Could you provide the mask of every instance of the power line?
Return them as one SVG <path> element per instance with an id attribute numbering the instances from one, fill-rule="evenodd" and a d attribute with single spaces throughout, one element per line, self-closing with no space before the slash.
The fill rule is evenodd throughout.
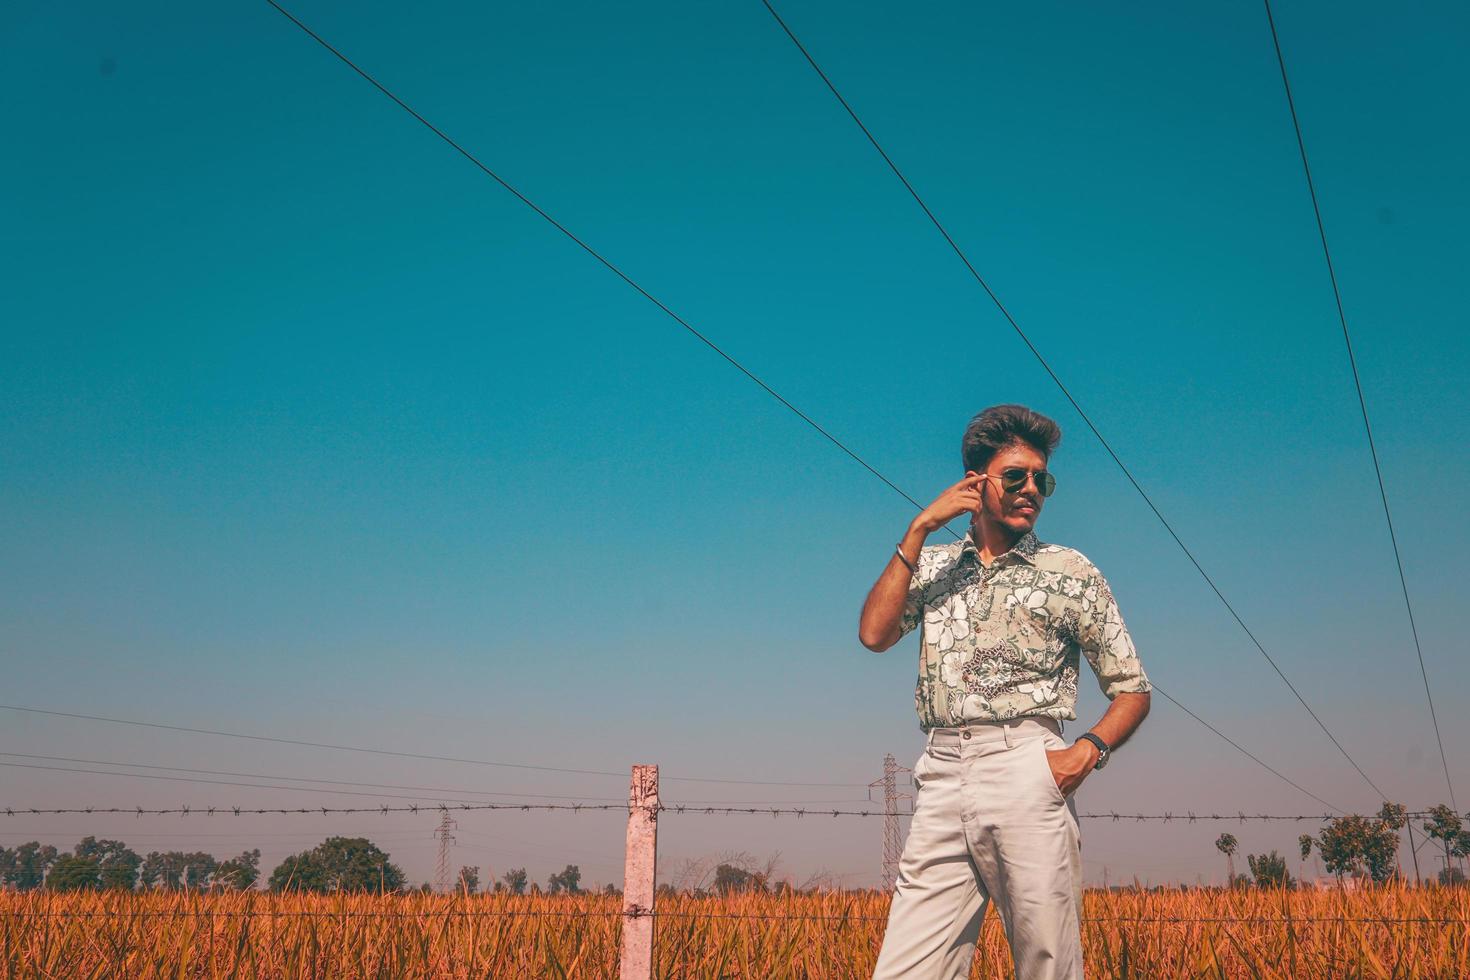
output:
<path id="1" fill-rule="evenodd" d="M 917 508 L 923 509 L 921 505 L 813 419 L 799 409 L 764 381 L 628 275 L 608 259 L 531 200 L 475 156 L 411 107 L 274 0 L 265 0 L 273 7 L 310 37 L 519 200 L 691 334 L 874 476 L 901 495 Z"/>
<path id="2" fill-rule="evenodd" d="M 607 776 L 627 779 L 629 774 L 625 772 L 570 768 L 425 754 L 349 745 L 182 726 L 7 704 L 0 704 L 0 709 L 20 712 L 177 732 L 208 735 L 254 741 L 421 760 L 567 774 Z M 865 788 L 865 784 L 825 782 L 766 781 L 703 777 L 662 776 L 662 780 L 740 785 Z"/>
<path id="3" fill-rule="evenodd" d="M 1409 623 L 1452 807 L 1458 809 L 1446 754 L 1436 714 L 1426 667 L 1391 514 L 1382 471 L 1370 422 L 1344 307 L 1300 124 L 1271 7 L 1270 0 L 1263 0 L 1276 56 L 1310 198 L 1362 418 L 1365 433 L 1377 481 L 1383 511 L 1390 539 Z"/>
<path id="4" fill-rule="evenodd" d="M 1256 763 L 1304 794 L 1334 810 L 1341 812 L 1341 808 L 1325 800 L 1303 787 L 1257 757 L 1162 689 L 1157 684 L 1153 684 L 1152 688 L 1177 707 Z"/>
<path id="5" fill-rule="evenodd" d="M 311 38 L 316 41 L 324 48 L 372 85 L 393 102 L 400 107 L 442 140 L 472 163 L 480 170 L 489 176 L 539 216 L 545 220 L 578 246 L 598 260 L 604 266 L 610 270 L 632 288 L 651 302 L 661 311 L 667 315 L 688 331 L 700 341 L 708 346 L 736 368 L 766 391 L 784 406 L 792 411 L 813 428 L 839 448 L 847 455 L 859 463 L 866 470 L 896 492 L 912 505 L 917 508 L 922 509 L 922 506 L 911 496 L 861 458 L 852 450 L 833 436 L 809 417 L 796 408 L 786 399 L 774 390 L 759 378 L 701 333 L 694 328 L 685 320 L 659 300 L 610 261 L 573 233 L 548 213 L 516 189 L 467 150 L 430 122 L 365 71 L 359 67 L 334 47 L 327 42 L 299 20 L 292 15 L 273 0 L 266 0 L 276 9 Z M 1231 740 L 1231 744 L 1257 762 L 1261 761 L 1254 756 L 1242 749 Z M 835 785 L 850 786 L 855 784 L 827 784 L 811 783 L 802 785 Z M 1308 792 L 1307 794 L 1318 801 L 1331 806 L 1318 797 Z M 960 537 L 951 528 L 946 528 L 956 539 Z M 1169 699 L 1182 708 L 1182 704 L 1170 696 Z M 1237 615 L 1236 619 L 1244 629 L 1245 625 Z M 1218 729 L 1214 729 L 1213 726 L 1205 725 L 1218 734 L 1220 734 Z M 1276 775 L 1280 776 L 1281 774 L 1272 769 L 1268 766 L 1267 768 Z M 968 260 L 964 257 L 963 253 L 959 253 L 962 259 L 969 265 Z M 1216 588 L 1216 593 L 1221 598 L 1222 602 L 1226 601 Z M 667 779 L 690 778 L 688 777 L 663 777 Z M 1203 723 L 1202 719 L 1190 712 L 1191 716 L 1199 720 Z M 1030 347 L 1030 343 L 1022 333 L 1022 337 Z M 925 207 L 926 213 L 929 213 L 927 207 L 920 201 L 920 205 Z M 1033 352 L 1040 358 L 1040 354 L 1032 347 Z M 796 784 L 780 784 L 772 783 L 771 785 L 798 785 Z M 1265 654 L 1264 648 L 1261 648 L 1258 642 L 1257 647 Z M 1114 456 L 1120 466 L 1122 466 L 1121 460 Z M 1300 789 L 1294 782 L 1287 780 L 1292 785 Z M 1128 474 L 1125 467 L 1124 472 L 1132 479 L 1131 474 Z M 1232 615 L 1234 611 L 1226 602 L 1227 608 L 1231 608 Z M 775 17 L 775 10 L 770 11 Z M 1097 437 L 1101 440 L 1101 436 L 1099 432 Z M 880 146 L 878 152 L 883 153 Z M 1201 574 L 1204 574 L 1202 568 L 1200 568 Z M 1138 491 L 1142 493 L 1141 486 Z M 1183 547 L 1182 540 L 1179 545 Z M 1248 628 L 1246 633 L 1250 636 Z M 1267 655 L 1268 662 L 1270 660 L 1269 655 Z M 939 228 L 944 233 L 942 226 Z M 947 232 L 944 236 L 948 239 Z M 1159 515 L 1161 520 L 1163 520 L 1162 515 Z M 1178 541 L 1177 534 L 1174 538 Z M 862 126 L 860 120 L 858 126 Z M 1060 386 L 1060 380 L 1056 381 Z M 1189 556 L 1193 561 L 1193 555 Z M 1195 566 L 1199 568 L 1197 561 Z M 1213 589 L 1213 581 L 1210 582 Z M 886 153 L 883 158 L 887 159 Z M 1209 581 L 1208 575 L 1205 580 Z M 733 782 L 744 782 L 742 781 L 730 781 Z M 799 48 L 801 44 L 797 41 Z M 1154 513 L 1158 514 L 1156 508 Z M 1164 526 L 1168 527 L 1166 521 Z M 1289 687 L 1291 683 L 1287 680 Z M 1301 699 L 1299 693 L 1297 698 Z M 1342 750 L 1340 744 L 1338 749 Z M 838 98 L 842 99 L 839 93 Z M 1016 328 L 1019 333 L 1019 326 Z M 1172 527 L 1169 532 L 1172 534 Z M 981 285 L 985 285 L 982 280 Z M 1050 367 L 1046 369 L 1050 372 Z M 877 146 L 876 141 L 873 145 Z M 1087 424 L 1091 425 L 1090 420 Z M 1152 508 L 1151 500 L 1149 503 Z M 1362 773 L 1361 768 L 1358 772 Z M 900 173 L 900 179 L 903 179 Z M 958 252 L 958 246 L 955 247 Z M 988 293 L 988 287 L 985 287 Z M 1138 487 L 1135 481 L 1135 487 Z M 1186 548 L 1186 554 L 1189 554 Z M 792 40 L 795 41 L 794 35 Z M 1013 326 L 1016 324 L 1012 321 Z M 1042 365 L 1045 366 L 1044 360 Z M 1095 433 L 1098 431 L 1094 428 Z M 1273 667 L 1276 665 L 1272 662 Z M 834 95 L 836 91 L 834 87 Z M 1003 308 L 1001 312 L 1005 312 Z M 1149 499 L 1145 496 L 1145 500 Z M 1350 757 L 1348 761 L 1352 761 Z M 1284 780 L 1285 776 L 1281 776 Z M 779 16 L 777 19 L 780 22 Z M 951 244 L 954 244 L 951 239 Z M 1318 722 L 1321 725 L 1320 719 Z M 1364 773 L 1364 778 L 1367 778 Z M 905 184 L 907 187 L 907 180 Z M 1308 710 L 1310 714 L 1310 708 Z"/>
<path id="6" fill-rule="evenodd" d="M 54 762 L 63 762 L 87 765 L 98 765 L 171 772 L 347 786 L 416 791 L 435 794 L 442 794 L 444 798 L 466 796 L 510 796 L 536 799 L 573 800 L 584 802 L 617 802 L 612 798 L 590 799 L 586 797 L 544 793 L 437 787 L 339 780 L 308 777 L 168 766 L 163 765 L 10 752 L 0 752 L 0 756 Z M 861 800 L 793 800 L 771 801 L 728 800 L 690 801 L 697 803 L 722 804 L 781 802 L 810 804 L 866 802 Z M 141 774 L 122 772 L 107 772 L 108 775 L 128 776 Z"/>
<path id="7" fill-rule="evenodd" d="M 1044 357 L 944 226 L 806 48 L 772 6 L 769 0 L 760 0 L 771 15 L 851 118 L 941 235 L 1083 421 L 1250 640 L 1316 723 L 1369 786 L 1383 799 L 1387 798 L 1322 721 L 1266 650 L 1177 533 Z"/>
<path id="8" fill-rule="evenodd" d="M 380 798 L 422 800 L 424 797 L 390 793 L 374 793 L 321 787 L 280 785 L 209 779 L 196 776 L 190 777 L 171 776 L 143 773 L 8 762 L 0 762 L 0 767 L 82 774 L 103 775 L 162 781 L 181 782 L 283 791 Z M 520 803 L 505 803 L 505 808 L 517 808 Z"/>
<path id="9" fill-rule="evenodd" d="M 552 794 L 478 790 L 337 780 L 281 775 L 168 766 L 149 764 L 11 752 L 0 752 L 0 756 L 54 762 L 112 766 L 139 769 L 255 779 L 265 779 L 382 789 L 409 790 L 452 796 L 512 796 L 545 799 L 574 799 L 583 800 L 587 798 Z M 112 772 L 108 775 L 143 775 L 138 773 Z M 599 801 L 614 802 L 611 798 Z M 316 787 L 303 787 L 308 790 Z"/>
<path id="10" fill-rule="evenodd" d="M 426 797 L 391 793 L 373 793 L 313 786 L 293 786 L 208 779 L 197 776 L 184 777 L 132 772 L 5 762 L 0 762 L 0 767 L 82 774 L 110 776 L 298 792 L 423 801 Z M 549 794 L 497 793 L 477 791 L 432 790 L 436 795 L 427 798 L 437 801 L 453 800 L 462 803 L 465 795 L 504 795 L 529 797 L 536 800 L 571 800 L 576 807 L 602 803 L 617 804 L 617 799 L 564 796 Z M 699 807 L 715 806 L 740 808 L 749 806 L 794 805 L 799 803 L 830 804 L 866 803 L 870 800 L 852 800 L 800 801 L 692 800 L 680 805 Z M 159 766 L 145 766 L 127 763 L 100 762 L 101 765 L 121 765 L 159 770 L 203 773 L 216 772 L 211 770 L 175 769 Z M 0 755 L 33 758 L 58 758 L 42 756 L 28 756 L 12 753 L 0 753 Z M 514 809 L 521 807 L 519 802 L 507 802 L 503 808 Z M 385 784 L 363 783 L 345 783 L 345 785 L 380 786 Z M 261 776 L 255 778 L 276 778 L 289 780 L 295 777 Z M 340 781 L 321 780 L 326 783 L 344 784 Z"/>

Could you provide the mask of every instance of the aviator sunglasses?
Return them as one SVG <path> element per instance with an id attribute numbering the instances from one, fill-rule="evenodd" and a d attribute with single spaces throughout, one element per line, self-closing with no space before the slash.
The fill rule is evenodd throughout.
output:
<path id="1" fill-rule="evenodd" d="M 1043 470 L 1032 472 L 1019 468 L 1007 468 L 998 475 L 984 474 L 987 479 L 994 479 L 999 481 L 1003 490 L 1008 493 L 1019 493 L 1024 489 L 1029 478 L 1034 478 L 1037 491 L 1042 498 L 1050 497 L 1056 488 L 1056 479 L 1050 472 Z"/>

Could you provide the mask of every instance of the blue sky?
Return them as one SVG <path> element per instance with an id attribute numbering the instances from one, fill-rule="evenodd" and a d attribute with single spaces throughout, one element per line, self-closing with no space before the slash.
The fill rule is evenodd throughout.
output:
<path id="1" fill-rule="evenodd" d="M 654 760 L 670 775 L 866 784 L 890 750 L 907 764 L 920 749 L 911 699 L 915 641 L 874 658 L 855 642 L 857 605 L 911 516 L 907 505 L 309 40 L 266 4 L 47 7 L 23 1 L 0 14 L 10 151 L 1 158 L 6 315 L 0 331 L 0 628 L 8 703 L 422 752 L 613 770 Z M 1444 785 L 1343 347 L 1262 8 L 1254 5 L 851 5 L 794 0 L 778 7 L 932 205 L 1279 663 L 1372 777 L 1405 803 L 1439 802 Z M 289 8 L 913 495 L 926 500 L 956 478 L 963 423 L 985 404 L 1019 400 L 1056 416 L 1066 432 L 1042 536 L 1083 549 L 1110 577 L 1150 673 L 1171 693 L 1317 794 L 1356 810 L 1377 802 L 1259 656 L 760 4 L 402 5 L 305 1 Z M 1462 6 L 1290 3 L 1276 11 L 1355 341 L 1447 747 L 1470 740 L 1455 608 L 1467 543 L 1464 228 L 1469 212 Z M 622 797 L 625 783 L 354 757 L 0 712 L 9 751 L 380 782 Z M 1320 809 L 1162 702 L 1134 743 L 1082 791 L 1082 810 L 1315 812 Z M 872 882 L 880 851 L 877 825 L 669 818 L 664 862 L 732 847 Z M 271 856 L 334 831 L 397 835 L 412 878 L 431 873 L 431 819 L 210 824 L 8 820 L 1 840 L 218 833 L 219 850 L 257 838 Z M 588 877 L 615 878 L 622 838 L 616 817 L 464 819 L 464 862 L 554 871 L 575 840 Z M 1212 827 L 1090 826 L 1088 876 L 1217 876 Z M 302 795 L 5 769 L 6 804 L 263 803 Z M 846 799 L 862 790 L 669 784 L 668 799 Z M 1290 848 L 1297 828 L 1243 828 L 1242 848 Z M 1104 704 L 1085 683 L 1084 722 Z"/>

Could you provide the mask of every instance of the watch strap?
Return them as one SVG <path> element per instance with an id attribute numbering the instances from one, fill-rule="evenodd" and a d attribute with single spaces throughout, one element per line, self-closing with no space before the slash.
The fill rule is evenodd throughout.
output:
<path id="1" fill-rule="evenodd" d="M 1084 740 L 1093 744 L 1099 751 L 1099 759 L 1093 768 L 1098 769 L 1103 767 L 1108 759 L 1111 749 L 1103 739 L 1091 732 L 1085 732 L 1079 736 L 1079 740 Z"/>

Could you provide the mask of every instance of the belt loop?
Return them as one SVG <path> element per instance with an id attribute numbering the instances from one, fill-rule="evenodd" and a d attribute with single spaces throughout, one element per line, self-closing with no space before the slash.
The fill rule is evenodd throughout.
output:
<path id="1" fill-rule="evenodd" d="M 1007 748 L 1013 747 L 1012 732 L 1012 724 L 1007 720 L 1002 726 L 1004 741 Z"/>

